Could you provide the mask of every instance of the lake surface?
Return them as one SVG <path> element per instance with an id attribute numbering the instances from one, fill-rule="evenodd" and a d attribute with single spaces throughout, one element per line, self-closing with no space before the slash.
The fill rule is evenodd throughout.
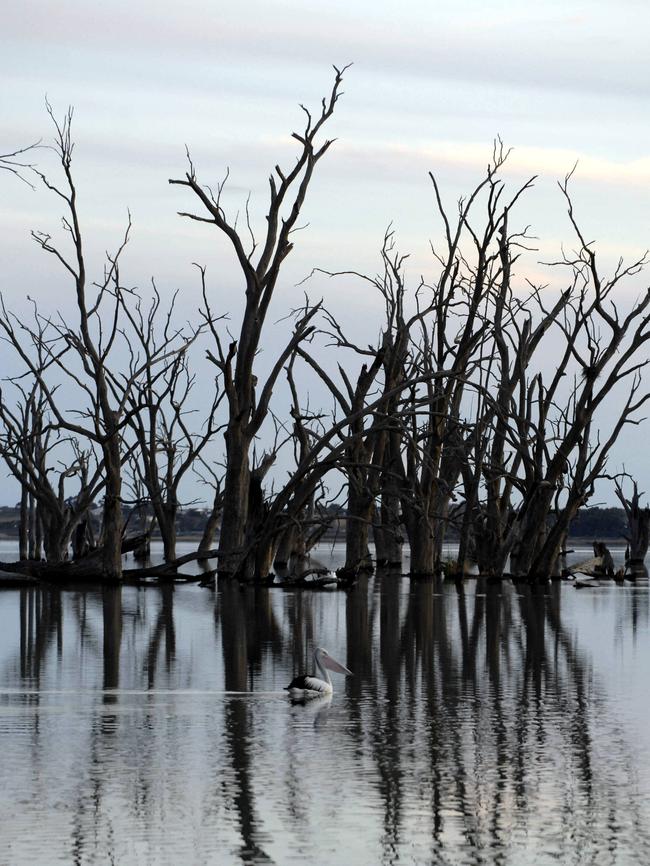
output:
<path id="1" fill-rule="evenodd" d="M 0 591 L 0 864 L 6 864 L 337 864 L 650 864 L 650 611 L 648 583 L 579 590 L 563 582 L 540 588 L 483 583 L 414 583 L 399 577 L 377 575 L 346 592 L 285 591 L 221 584 L 217 591 L 197 587 Z M 295 673 L 308 671 L 315 645 L 324 646 L 355 673 L 351 678 L 336 676 L 332 699 L 293 706 L 283 688 Z"/>

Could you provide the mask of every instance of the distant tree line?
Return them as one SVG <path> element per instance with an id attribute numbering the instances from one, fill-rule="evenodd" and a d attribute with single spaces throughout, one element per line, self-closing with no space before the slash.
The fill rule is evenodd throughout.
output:
<path id="1" fill-rule="evenodd" d="M 589 507 L 578 511 L 569 528 L 568 538 L 625 540 L 629 527 L 624 509 L 616 507 Z M 194 507 L 180 507 L 176 516 L 176 532 L 178 536 L 189 535 L 202 535 L 209 515 L 209 509 Z M 20 505 L 14 506 L 0 506 L 0 536 L 18 538 L 22 527 L 20 511 Z M 329 508 L 329 530 L 325 536 L 329 541 L 333 538 L 343 540 L 346 517 L 346 509 L 342 506 Z M 96 532 L 101 530 L 101 508 L 91 512 Z M 449 530 L 449 541 L 457 541 L 459 536 L 456 526 L 452 525 Z M 129 510 L 123 508 L 123 519 L 126 524 L 129 519 Z M 160 532 L 153 526 L 152 538 L 162 537 Z M 152 511 L 148 508 L 144 510 L 147 520 L 151 519 Z M 133 525 L 134 532 L 139 529 L 139 525 Z M 342 526 L 343 534 L 339 531 Z"/>
<path id="2" fill-rule="evenodd" d="M 624 541 L 628 533 L 629 529 L 624 509 L 613 507 L 597 507 L 580 510 L 572 522 L 568 536 L 589 539 L 618 539 Z"/>
<path id="3" fill-rule="evenodd" d="M 28 564 L 42 550 L 51 574 L 121 580 L 126 514 L 137 513 L 145 533 L 159 532 L 168 574 L 190 558 L 216 558 L 220 576 L 264 581 L 274 568 L 300 569 L 305 556 L 345 508 L 345 577 L 378 564 L 401 569 L 403 546 L 409 543 L 411 575 L 430 576 L 439 569 L 446 537 L 458 538 L 460 574 L 471 560 L 486 574 L 511 573 L 544 579 L 553 573 L 570 528 L 606 473 L 608 456 L 624 425 L 636 424 L 649 395 L 642 378 L 650 335 L 650 288 L 624 307 L 616 298 L 620 285 L 641 273 L 646 257 L 604 271 L 573 210 L 568 175 L 560 185 L 573 235 L 572 246 L 549 264 L 563 286 L 558 291 L 517 276 L 521 256 L 534 248 L 534 240 L 517 215 L 534 177 L 511 190 L 501 176 L 509 153 L 497 142 L 483 179 L 455 208 L 446 206 L 435 174 L 429 175 L 442 241 L 431 246 L 436 278 L 411 285 L 392 230 L 384 234 L 376 276 L 345 270 L 327 274 L 375 295 L 384 314 L 376 341 L 367 344 L 345 331 L 333 310 L 307 297 L 290 314 L 286 342 L 273 359 L 260 358 L 267 321 L 287 259 L 299 237 L 301 213 L 319 164 L 334 142 L 323 135 L 337 106 L 344 70 L 336 69 L 332 88 L 315 113 L 305 108 L 294 163 L 270 172 L 268 206 L 261 231 L 253 223 L 248 206 L 239 214 L 227 214 L 222 196 L 227 181 L 205 184 L 189 156 L 185 175 L 168 181 L 192 203 L 179 216 L 205 225 L 228 244 L 242 286 L 239 308 L 224 309 L 205 267 L 197 267 L 202 300 L 193 323 L 178 324 L 177 297 L 166 305 L 154 284 L 150 296 L 135 290 L 121 275 L 131 224 L 99 273 L 89 265 L 73 170 L 72 111 L 59 121 L 47 106 L 55 129 L 56 178 L 8 155 L 10 172 L 27 174 L 61 204 L 63 239 L 35 230 L 32 238 L 68 278 L 75 316 L 47 313 L 32 286 L 31 318 L 0 306 L 0 328 L 8 370 L 0 395 L 0 454 L 22 490 L 20 510 L 21 558 Z M 195 473 L 213 489 L 197 552 L 179 559 L 176 552 L 182 486 Z M 206 353 L 213 375 L 201 380 L 201 412 L 190 411 L 198 350 Z M 325 408 L 313 406 L 304 384 L 311 376 L 328 395 Z M 280 480 L 271 471 L 281 453 L 292 453 L 293 470 Z M 98 525 L 89 517 L 94 502 L 102 503 Z"/>

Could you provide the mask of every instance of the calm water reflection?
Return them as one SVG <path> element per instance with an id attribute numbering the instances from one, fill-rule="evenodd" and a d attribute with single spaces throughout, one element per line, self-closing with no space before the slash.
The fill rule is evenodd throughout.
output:
<path id="1" fill-rule="evenodd" d="M 540 589 L 482 584 L 416 584 L 390 576 L 377 576 L 344 593 L 314 593 L 221 586 L 217 593 L 197 587 L 76 591 L 8 590 L 0 593 L 0 753 L 2 757 L 0 864 L 74 864 L 401 863 L 650 863 L 649 602 L 647 586 L 578 591 L 564 584 Z M 356 674 L 337 680 L 332 700 L 292 706 L 282 688 L 295 672 L 308 666 L 314 643 L 325 645 Z"/>

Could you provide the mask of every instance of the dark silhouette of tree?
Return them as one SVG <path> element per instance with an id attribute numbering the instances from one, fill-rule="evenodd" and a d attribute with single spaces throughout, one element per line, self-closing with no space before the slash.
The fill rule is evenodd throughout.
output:
<path id="1" fill-rule="evenodd" d="M 219 571 L 225 575 L 237 574 L 247 542 L 247 525 L 256 483 L 251 460 L 251 450 L 253 442 L 268 415 L 270 401 L 280 373 L 296 348 L 312 331 L 311 321 L 318 307 L 310 307 L 297 321 L 293 334 L 263 380 L 259 376 L 255 362 L 266 318 L 280 275 L 282 264 L 293 248 L 292 234 L 297 230 L 299 217 L 318 162 L 330 148 L 332 140 L 320 141 L 320 132 L 332 115 L 340 95 L 340 89 L 345 69 L 335 69 L 335 80 L 328 98 L 323 99 L 320 111 L 315 117 L 302 105 L 306 118 L 304 131 L 292 133 L 299 146 L 298 157 L 290 171 L 276 166 L 269 179 L 270 201 L 266 219 L 266 229 L 259 249 L 249 219 L 246 226 L 251 238 L 249 245 L 226 214 L 220 200 L 225 182 L 220 183 L 215 194 L 199 182 L 192 161 L 184 179 L 172 179 L 170 183 L 187 187 L 203 207 L 205 215 L 182 212 L 182 216 L 212 225 L 230 241 L 242 276 L 245 300 L 238 337 L 227 343 L 215 324 L 206 292 L 204 315 L 214 338 L 215 350 L 208 355 L 221 373 L 228 410 L 228 418 L 225 432 L 226 464 L 223 488 L 223 510 L 219 548 Z"/>
<path id="2" fill-rule="evenodd" d="M 638 491 L 637 481 L 632 480 L 632 495 L 627 499 L 621 482 L 617 479 L 615 483 L 616 494 L 624 509 L 628 525 L 627 529 L 628 533 L 626 537 L 628 548 L 626 554 L 626 562 L 632 574 L 647 574 L 644 563 L 650 542 L 650 507 L 640 505 L 640 498 L 643 494 Z"/>

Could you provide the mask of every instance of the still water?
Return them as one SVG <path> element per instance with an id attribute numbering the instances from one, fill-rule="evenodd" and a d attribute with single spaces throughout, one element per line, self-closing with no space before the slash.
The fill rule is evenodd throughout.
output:
<path id="1" fill-rule="evenodd" d="M 380 575 L 361 582 L 349 592 L 286 591 L 222 585 L 215 591 L 198 587 L 49 590 L 31 589 L 0 591 L 0 864 L 327 864 L 650 864 L 650 614 L 648 585 L 578 590 L 565 583 L 537 589 L 479 582 L 426 584 Z M 293 706 L 283 688 L 294 674 L 310 669 L 313 646 L 321 644 L 355 673 L 351 678 L 335 677 L 334 697 Z"/>

